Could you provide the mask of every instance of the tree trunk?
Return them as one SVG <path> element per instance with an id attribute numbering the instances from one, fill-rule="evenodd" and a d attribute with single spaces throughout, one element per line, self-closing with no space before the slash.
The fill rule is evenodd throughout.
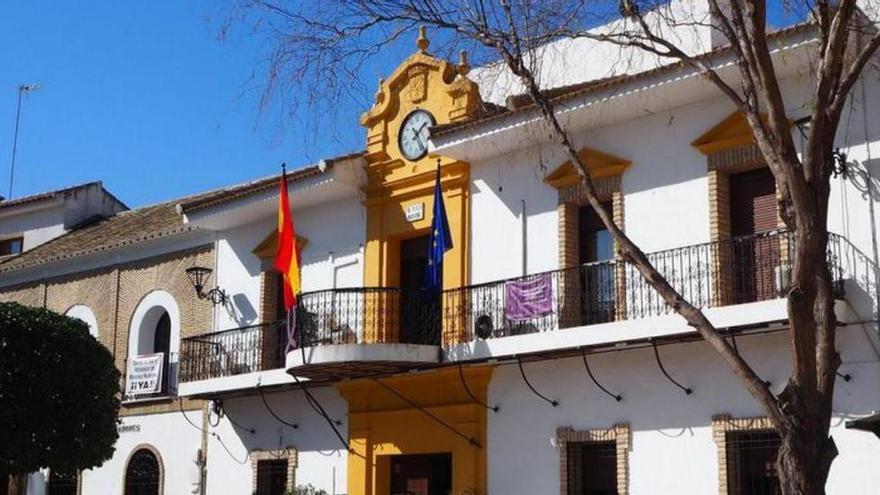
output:
<path id="1" fill-rule="evenodd" d="M 26 495 L 27 491 L 27 474 L 16 474 L 9 476 L 8 485 L 8 491 L 9 495 Z"/>
<path id="2" fill-rule="evenodd" d="M 793 425 L 789 431 L 781 434 L 781 444 L 777 459 L 777 470 L 782 495 L 825 495 L 825 487 L 831 464 L 838 453 L 835 443 L 828 435 L 826 426 L 822 432 L 811 432 L 803 431 L 806 427 L 803 420 L 803 413 L 788 416 Z"/>

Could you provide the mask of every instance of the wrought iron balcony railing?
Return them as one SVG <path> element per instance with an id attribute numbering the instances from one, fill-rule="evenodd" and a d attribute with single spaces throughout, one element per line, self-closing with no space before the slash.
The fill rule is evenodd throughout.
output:
<path id="1" fill-rule="evenodd" d="M 287 331 L 283 322 L 274 322 L 200 334 L 182 339 L 180 351 L 180 382 L 188 382 L 276 369 L 283 367 L 287 340 Z"/>
<path id="2" fill-rule="evenodd" d="M 355 288 L 326 290 L 301 294 L 294 319 L 300 342 L 293 342 L 290 348 L 345 344 L 406 343 L 430 345 L 448 345 L 472 340 L 495 338 L 668 314 L 673 311 L 633 267 L 619 260 L 609 260 L 553 271 L 447 290 L 439 294 L 402 291 L 396 288 Z M 684 298 L 700 309 L 763 301 L 782 297 L 789 287 L 791 269 L 796 251 L 793 235 L 783 230 L 649 253 L 650 261 Z M 286 327 L 280 322 L 187 337 L 181 341 L 180 380 L 187 381 L 281 368 L 288 345 Z M 858 284 L 876 305 L 877 267 L 844 238 L 831 234 L 828 245 L 828 262 L 840 295 L 846 282 Z"/>
<path id="3" fill-rule="evenodd" d="M 433 297 L 429 293 L 415 292 L 405 292 L 395 288 L 345 288 L 304 293 L 299 296 L 296 311 L 296 331 L 302 341 L 292 347 L 308 347 L 331 344 L 382 343 L 404 343 L 430 345 L 440 345 L 440 331 L 439 294 Z"/>
<path id="4" fill-rule="evenodd" d="M 658 316 L 671 313 L 672 309 L 648 283 L 635 267 L 620 260 L 607 260 L 569 268 L 449 290 L 444 293 L 443 310 L 443 332 L 459 341 L 495 338 L 601 323 Z M 782 297 L 789 287 L 791 270 L 795 254 L 794 236 L 781 230 L 649 253 L 648 258 L 657 269 L 686 300 L 700 309 L 763 301 Z M 845 270 L 842 261 L 855 258 L 850 245 L 839 236 L 831 235 L 828 246 L 828 260 L 838 293 L 842 292 Z"/>

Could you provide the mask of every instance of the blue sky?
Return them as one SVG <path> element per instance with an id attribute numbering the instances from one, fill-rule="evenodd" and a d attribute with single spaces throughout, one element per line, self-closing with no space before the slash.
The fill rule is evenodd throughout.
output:
<path id="1" fill-rule="evenodd" d="M 13 197 L 98 179 L 130 206 L 143 205 L 276 173 L 282 161 L 297 167 L 324 157 L 363 148 L 364 131 L 356 124 L 362 106 L 347 102 L 340 104 L 337 127 L 348 131 L 320 139 L 303 122 L 288 122 L 281 128 L 277 119 L 259 114 L 252 75 L 261 54 L 261 43 L 240 29 L 224 42 L 217 41 L 218 23 L 209 17 L 218 13 L 208 2 L 159 0 L 147 2 L 75 1 L 36 1 L 5 2 L 0 15 L 0 128 L 0 194 L 7 196 L 17 88 L 22 83 L 41 82 L 41 89 L 23 100 Z"/>
<path id="2" fill-rule="evenodd" d="M 292 167 L 363 148 L 364 131 L 356 122 L 367 101 L 340 101 L 334 114 L 317 124 L 308 117 L 279 125 L 278 119 L 258 112 L 258 82 L 251 78 L 263 54 L 263 43 L 241 26 L 224 43 L 217 40 L 221 10 L 208 0 L 156 0 L 148 2 L 36 0 L 7 2 L 0 9 L 0 166 L 0 194 L 7 196 L 17 88 L 20 84 L 40 82 L 40 91 L 24 97 L 13 196 L 20 196 L 98 179 L 125 202 L 136 207 L 276 173 L 282 160 Z M 373 92 L 372 82 L 391 71 L 413 48 L 411 39 L 402 39 L 399 45 L 387 50 L 364 70 L 363 79 Z M 771 23 L 788 24 L 777 8 L 771 8 Z"/>

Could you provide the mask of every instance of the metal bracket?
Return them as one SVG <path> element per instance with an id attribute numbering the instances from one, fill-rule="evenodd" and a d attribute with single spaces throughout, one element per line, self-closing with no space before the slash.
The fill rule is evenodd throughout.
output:
<path id="1" fill-rule="evenodd" d="M 849 374 L 841 374 L 840 372 L 836 372 L 836 375 L 840 378 L 844 380 L 845 382 L 849 382 L 852 381 L 852 376 Z"/>
<path id="2" fill-rule="evenodd" d="M 459 374 L 461 382 L 465 391 L 472 401 L 481 406 L 496 413 L 500 410 L 500 407 L 496 405 L 495 406 L 491 406 L 480 400 L 472 393 L 467 384 L 463 372 L 463 368 L 462 364 L 459 364 Z"/>
<path id="3" fill-rule="evenodd" d="M 387 384 L 382 382 L 377 378 L 371 378 L 374 382 L 382 387 L 386 390 L 412 407 L 420 411 L 431 419 L 460 437 L 466 440 L 471 445 L 478 448 L 482 448 L 481 444 L 473 437 L 468 436 L 451 425 L 438 416 L 432 413 L 424 407 L 415 402 Z"/>
<path id="4" fill-rule="evenodd" d="M 611 392 L 599 383 L 594 376 L 588 363 L 586 350 L 582 348 L 582 356 L 583 360 L 587 373 L 589 377 L 597 387 L 607 395 L 613 398 L 618 402 L 620 402 L 623 400 L 623 396 L 619 394 L 615 394 Z"/>
<path id="5" fill-rule="evenodd" d="M 298 424 L 288 422 L 278 416 L 272 409 L 269 405 L 267 400 L 261 387 L 259 391 L 261 399 L 266 409 L 274 419 L 276 419 L 280 423 L 286 426 L 290 427 L 294 429 L 298 429 Z"/>
<path id="6" fill-rule="evenodd" d="M 731 339 L 732 345 L 736 354 L 741 356 L 741 355 L 738 348 L 735 336 L 735 333 L 732 329 L 729 333 Z M 772 382 L 768 380 L 763 380 L 764 385 L 769 388 L 772 384 Z"/>
<path id="7" fill-rule="evenodd" d="M 253 428 L 247 427 L 243 425 L 232 419 L 231 415 L 225 409 L 222 400 L 215 400 L 213 403 L 216 414 L 220 417 L 225 416 L 229 421 L 233 425 L 243 430 L 247 431 L 251 434 L 255 434 L 256 430 Z"/>
<path id="8" fill-rule="evenodd" d="M 539 392 L 535 389 L 529 381 L 524 371 L 522 363 L 521 358 L 517 357 L 517 361 L 521 375 L 524 381 L 528 387 L 534 394 L 548 403 L 552 405 L 552 407 L 556 407 L 560 404 L 558 401 L 550 399 Z"/>
<path id="9" fill-rule="evenodd" d="M 656 340 L 650 339 L 652 344 L 656 361 L 661 371 L 666 378 L 685 393 L 686 395 L 690 395 L 694 392 L 691 388 L 683 386 L 670 376 L 663 365 L 659 355 Z"/>

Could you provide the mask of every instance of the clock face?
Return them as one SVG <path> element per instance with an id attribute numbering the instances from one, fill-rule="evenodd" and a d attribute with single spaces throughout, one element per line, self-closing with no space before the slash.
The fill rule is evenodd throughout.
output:
<path id="1" fill-rule="evenodd" d="M 429 128 L 435 124 L 435 120 L 431 114 L 424 110 L 415 110 L 407 116 L 402 124 L 399 135 L 399 148 L 406 159 L 414 161 L 424 156 L 427 152 L 427 145 Z"/>

